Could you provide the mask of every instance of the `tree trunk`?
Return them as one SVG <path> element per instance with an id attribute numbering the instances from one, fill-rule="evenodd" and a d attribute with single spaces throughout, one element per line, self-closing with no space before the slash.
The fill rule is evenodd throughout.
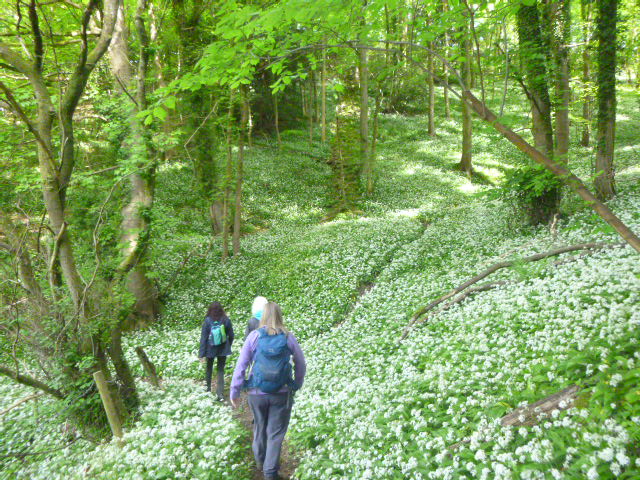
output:
<path id="1" fill-rule="evenodd" d="M 568 163 L 569 139 L 570 135 L 569 112 L 571 93 L 569 80 L 570 80 L 569 46 L 570 40 L 570 0 L 545 0 L 545 20 L 552 61 L 553 71 L 555 123 L 555 145 L 554 156 L 559 162 Z"/>
<path id="2" fill-rule="evenodd" d="M 503 91 L 500 109 L 499 113 L 499 117 L 503 117 L 504 109 L 506 103 L 506 99 L 508 91 L 509 70 L 510 64 L 508 42 L 508 32 L 506 21 L 503 25 L 504 46 L 505 66 L 505 71 L 504 78 Z"/>
<path id="3" fill-rule="evenodd" d="M 462 153 L 458 168 L 469 176 L 473 174 L 472 161 L 472 115 L 470 106 L 464 100 L 462 103 Z M 463 79 L 466 85 L 471 85 L 471 52 L 468 28 L 465 27 L 463 40 L 462 44 L 464 60 L 461 65 L 462 69 Z"/>
<path id="4" fill-rule="evenodd" d="M 429 42 L 429 51 L 427 55 L 427 68 L 429 72 L 428 79 L 428 136 L 436 136 L 435 127 L 435 95 L 434 74 L 433 55 L 431 51 L 433 47 L 433 43 Z"/>
<path id="5" fill-rule="evenodd" d="M 596 193 L 599 199 L 606 200 L 615 195 L 614 168 L 615 124 L 616 110 L 616 94 L 615 90 L 616 82 L 616 48 L 617 0 L 597 0 L 598 11 L 596 33 L 598 41 L 597 54 L 597 103 L 598 107 L 596 140 L 595 183 Z"/>
<path id="6" fill-rule="evenodd" d="M 309 137 L 309 143 L 311 147 L 313 144 L 313 130 L 315 110 L 315 103 L 313 71 L 311 71 L 308 76 L 308 115 Z"/>
<path id="7" fill-rule="evenodd" d="M 229 255 L 229 248 L 228 239 L 230 231 L 230 224 L 229 220 L 230 214 L 231 188 L 233 172 L 232 161 L 233 161 L 232 144 L 233 107 L 233 92 L 229 92 L 229 99 L 228 120 L 226 146 L 226 167 L 224 181 L 223 219 L 222 244 L 222 261 L 225 261 Z M 277 96 L 276 98 L 276 106 L 277 104 Z"/>
<path id="8" fill-rule="evenodd" d="M 321 83 L 321 139 L 323 144 L 327 142 L 326 127 L 326 92 L 327 74 L 326 65 L 327 61 L 326 48 L 322 48 L 322 69 L 321 76 L 322 74 Z M 323 42 L 326 43 L 326 36 Z"/>
<path id="9" fill-rule="evenodd" d="M 379 128 L 379 113 L 381 101 L 381 94 L 379 93 L 375 99 L 375 106 L 373 118 L 373 130 L 371 146 L 370 157 L 370 167 L 371 171 L 367 178 L 367 191 L 369 194 L 373 192 L 374 188 L 373 174 L 373 170 L 375 165 L 376 157 L 376 150 Z"/>
<path id="10" fill-rule="evenodd" d="M 112 332 L 111 341 L 108 351 L 118 378 L 121 383 L 121 387 L 119 393 L 122 397 L 128 412 L 135 411 L 139 404 L 139 398 L 137 394 L 135 381 L 128 363 L 126 360 L 122 347 L 121 328 L 117 328 Z"/>
<path id="11" fill-rule="evenodd" d="M 520 5 L 517 14 L 517 24 L 520 46 L 520 54 L 522 58 L 528 91 L 528 95 L 532 105 L 532 131 L 536 148 L 549 157 L 553 156 L 553 132 L 551 118 L 551 108 L 547 80 L 547 71 L 544 59 L 545 51 L 542 38 L 537 2 L 530 6 Z"/>
<path id="12" fill-rule="evenodd" d="M 282 148 L 282 144 L 281 139 L 279 125 L 279 116 L 278 97 L 278 93 L 272 93 L 273 100 L 274 104 L 274 122 L 277 140 L 279 150 L 280 149 Z"/>
<path id="13" fill-rule="evenodd" d="M 128 273 L 127 287 L 135 299 L 135 327 L 146 326 L 153 322 L 159 314 L 160 308 L 157 289 L 147 275 L 145 263 L 146 247 L 150 226 L 146 219 L 153 203 L 154 196 L 156 155 L 147 132 L 137 116 L 138 112 L 146 108 L 146 78 L 148 55 L 146 51 L 148 44 L 148 37 L 143 17 L 146 12 L 146 0 L 139 0 L 135 20 L 137 34 L 140 44 L 140 55 L 136 77 L 137 88 L 135 94 L 136 104 L 130 106 L 128 119 L 130 131 L 127 141 L 130 155 L 136 158 L 139 171 L 129 176 L 131 189 L 129 203 L 123 208 L 121 229 L 122 259 L 120 270 Z M 123 102 L 128 102 L 129 88 L 132 84 L 133 75 L 131 70 L 128 47 L 128 33 L 125 22 L 124 2 L 120 0 L 118 8 L 119 13 L 112 43 L 109 50 L 110 62 Z"/>
<path id="14" fill-rule="evenodd" d="M 238 158 L 238 162 L 236 182 L 235 201 L 234 225 L 232 242 L 234 256 L 240 254 L 241 215 L 242 211 L 241 207 L 243 175 L 244 145 L 244 138 L 246 134 L 248 118 L 248 93 L 245 85 L 241 89 L 241 100 L 242 104 L 241 117 L 241 121 L 239 137 Z"/>
<path id="15" fill-rule="evenodd" d="M 521 4 L 517 13 L 517 28 L 519 37 L 520 53 L 525 74 L 529 100 L 532 105 L 532 131 L 536 148 L 549 158 L 553 158 L 554 151 L 553 136 L 553 129 L 551 119 L 551 105 L 547 80 L 547 70 L 545 64 L 545 51 L 540 24 L 537 1 L 530 6 Z M 530 220 L 532 224 L 547 223 L 558 210 L 560 198 L 560 189 L 550 189 L 539 197 L 536 203 L 541 206 L 533 211 Z"/>
<path id="16" fill-rule="evenodd" d="M 364 168 L 365 178 L 368 186 L 372 173 L 371 159 L 369 154 L 368 103 L 368 61 L 366 48 L 359 48 L 359 69 L 360 91 L 360 161 Z"/>
<path id="17" fill-rule="evenodd" d="M 443 89 L 445 109 L 445 116 L 448 121 L 451 117 L 450 106 L 448 86 L 449 80 L 449 73 L 445 67 L 443 67 Z M 444 37 L 444 57 L 448 59 L 449 51 L 449 32 L 445 30 Z M 448 0 L 443 0 L 443 12 L 447 13 L 449 9 Z"/>
<path id="18" fill-rule="evenodd" d="M 583 87 L 582 110 L 583 121 L 581 139 L 581 146 L 588 147 L 590 143 L 591 121 L 591 110 L 592 96 L 590 92 L 591 84 L 591 33 L 590 29 L 591 15 L 591 2 L 588 0 L 581 0 L 581 12 L 583 39 L 584 44 L 582 54 L 582 83 Z"/>

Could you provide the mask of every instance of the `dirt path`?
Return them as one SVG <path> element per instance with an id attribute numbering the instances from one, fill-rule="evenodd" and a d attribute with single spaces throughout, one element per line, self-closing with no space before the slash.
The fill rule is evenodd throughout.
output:
<path id="1" fill-rule="evenodd" d="M 279 476 L 284 480 L 292 479 L 295 471 L 299 463 L 298 459 L 290 453 L 286 437 L 282 449 Z M 243 394 L 240 407 L 234 411 L 234 418 L 244 425 L 246 429 L 251 433 L 249 437 L 252 441 L 253 435 L 253 416 L 247 402 L 246 395 Z M 252 467 L 253 475 L 252 480 L 263 480 L 263 476 L 262 472 L 257 470 L 252 454 L 250 453 L 249 461 Z"/>

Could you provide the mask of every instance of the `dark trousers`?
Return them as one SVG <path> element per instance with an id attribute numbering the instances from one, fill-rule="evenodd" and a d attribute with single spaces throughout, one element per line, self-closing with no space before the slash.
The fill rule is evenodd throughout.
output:
<path id="1" fill-rule="evenodd" d="M 263 465 L 263 471 L 266 478 L 277 475 L 280 464 L 280 456 L 283 442 L 289 423 L 293 401 L 288 392 L 262 395 L 248 395 L 248 402 L 254 415 L 254 435 L 252 447 L 256 462 Z"/>
<path id="2" fill-rule="evenodd" d="M 217 386 L 216 393 L 219 398 L 224 398 L 224 370 L 226 362 L 226 356 L 218 356 L 217 359 Z M 213 366 L 214 358 L 207 358 L 206 371 L 206 385 L 207 391 L 211 391 L 211 387 Z"/>

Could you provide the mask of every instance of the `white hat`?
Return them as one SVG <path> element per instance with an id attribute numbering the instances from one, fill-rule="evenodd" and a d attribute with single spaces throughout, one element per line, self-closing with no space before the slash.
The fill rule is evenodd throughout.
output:
<path id="1" fill-rule="evenodd" d="M 263 310 L 265 305 L 269 302 L 268 301 L 265 297 L 261 296 L 257 296 L 254 300 L 253 302 L 252 309 L 252 315 L 257 315 L 255 314 Z"/>

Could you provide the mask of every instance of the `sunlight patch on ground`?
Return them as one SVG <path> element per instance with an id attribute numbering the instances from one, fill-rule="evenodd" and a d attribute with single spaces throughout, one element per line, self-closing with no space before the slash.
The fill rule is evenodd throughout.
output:
<path id="1" fill-rule="evenodd" d="M 636 151 L 640 151 L 640 145 L 628 145 L 618 149 L 618 151 L 625 152 L 627 152 L 632 151 L 630 152 Z"/>
<path id="2" fill-rule="evenodd" d="M 421 212 L 421 208 L 412 208 L 408 209 L 404 209 L 395 211 L 394 214 L 397 217 L 405 217 L 414 218 L 418 216 Z"/>
<path id="3" fill-rule="evenodd" d="M 458 185 L 458 190 L 466 194 L 477 193 L 481 188 L 479 185 L 471 183 L 465 183 L 459 186 Z"/>

